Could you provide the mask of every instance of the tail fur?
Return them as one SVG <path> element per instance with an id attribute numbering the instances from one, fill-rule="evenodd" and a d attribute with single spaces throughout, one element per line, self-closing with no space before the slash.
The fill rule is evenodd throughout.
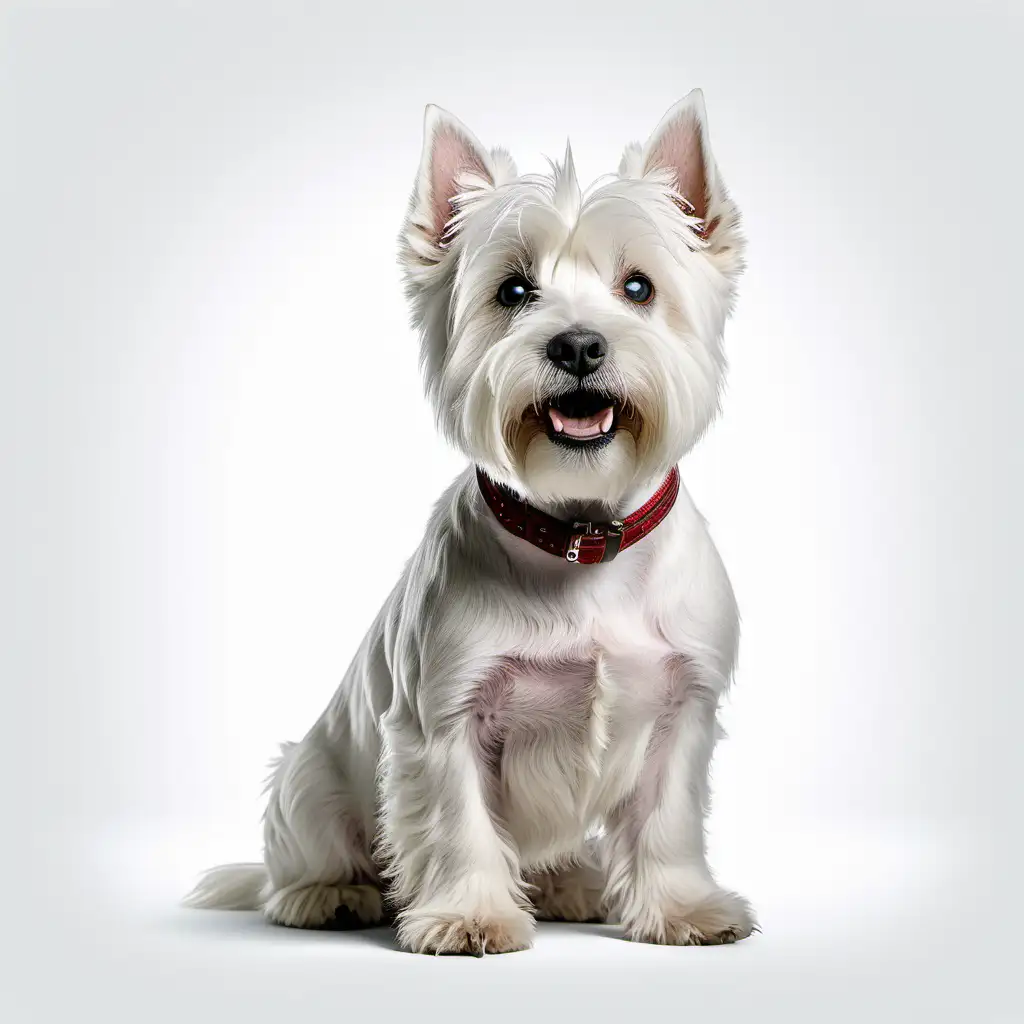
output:
<path id="1" fill-rule="evenodd" d="M 256 910 L 262 907 L 265 900 L 264 890 L 268 881 L 268 874 L 264 865 L 255 863 L 238 863 L 219 866 L 205 872 L 192 890 L 183 900 L 184 905 L 192 908 L 234 910 Z"/>

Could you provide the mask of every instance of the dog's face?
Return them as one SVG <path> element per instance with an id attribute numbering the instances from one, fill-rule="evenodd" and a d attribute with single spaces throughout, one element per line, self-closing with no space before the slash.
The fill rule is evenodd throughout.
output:
<path id="1" fill-rule="evenodd" d="M 580 192 L 570 151 L 547 175 L 518 175 L 510 158 L 502 150 L 485 151 L 462 124 L 436 107 L 427 108 L 425 150 L 401 240 L 402 260 L 416 322 L 422 334 L 422 357 L 428 392 L 443 430 L 479 467 L 524 495 L 546 499 L 616 501 L 635 487 L 659 478 L 695 443 L 716 413 L 724 371 L 721 337 L 743 258 L 737 210 L 725 192 L 710 152 L 701 95 L 697 91 L 671 109 L 646 145 L 627 147 L 617 173 Z"/>

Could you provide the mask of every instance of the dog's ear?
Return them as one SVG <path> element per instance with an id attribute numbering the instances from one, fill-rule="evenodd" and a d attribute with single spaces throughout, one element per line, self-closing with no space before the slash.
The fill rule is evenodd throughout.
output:
<path id="1" fill-rule="evenodd" d="M 667 112 L 643 148 L 642 155 L 642 173 L 646 174 L 655 169 L 667 169 L 674 172 L 676 190 L 689 202 L 693 215 L 702 220 L 706 218 L 715 181 L 715 170 L 710 151 L 704 102 L 702 91 L 696 88 Z"/>
<path id="2" fill-rule="evenodd" d="M 434 105 L 428 105 L 425 112 L 423 150 L 403 234 L 405 243 L 419 261 L 435 263 L 443 256 L 445 244 L 454 232 L 453 218 L 457 211 L 455 200 L 460 193 L 480 189 L 492 189 L 496 182 L 495 161 L 464 124 L 448 112 Z"/>
<path id="3" fill-rule="evenodd" d="M 720 228 L 735 227 L 735 210 L 728 198 L 711 152 L 703 94 L 700 89 L 695 89 L 669 109 L 645 145 L 627 148 L 620 165 L 620 176 L 642 177 L 656 171 L 672 172 L 675 190 L 688 202 L 687 212 L 701 220 L 700 234 L 716 248 L 725 243 Z"/>

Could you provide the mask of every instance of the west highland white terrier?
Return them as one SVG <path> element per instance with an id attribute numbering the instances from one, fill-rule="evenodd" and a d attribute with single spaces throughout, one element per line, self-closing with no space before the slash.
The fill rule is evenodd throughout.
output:
<path id="1" fill-rule="evenodd" d="M 743 261 L 739 217 L 712 158 L 702 95 L 696 90 L 669 110 L 645 146 L 627 146 L 617 172 L 581 191 L 570 151 L 544 175 L 520 175 L 505 150 L 486 150 L 460 121 L 435 106 L 426 111 L 424 148 L 400 242 L 400 257 L 421 346 L 426 389 L 442 431 L 471 462 L 439 501 L 416 553 L 369 631 L 328 708 L 301 742 L 285 745 L 269 782 L 264 864 L 222 866 L 207 872 L 187 900 L 192 906 L 257 909 L 282 925 L 315 929 L 343 917 L 372 925 L 394 908 L 400 942 L 416 952 L 477 954 L 527 949 L 539 919 L 616 921 L 636 941 L 684 945 L 733 942 L 757 927 L 747 901 L 716 884 L 706 860 L 704 825 L 719 703 L 730 682 L 738 639 L 738 614 L 727 573 L 675 466 L 716 416 L 725 367 L 721 339 Z"/>

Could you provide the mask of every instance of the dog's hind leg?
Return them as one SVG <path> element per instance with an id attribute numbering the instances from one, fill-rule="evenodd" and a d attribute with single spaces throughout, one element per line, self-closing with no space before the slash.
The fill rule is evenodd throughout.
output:
<path id="1" fill-rule="evenodd" d="M 271 921 L 290 927 L 320 928 L 338 919 L 369 926 L 382 920 L 382 902 L 377 873 L 370 852 L 374 815 L 358 792 L 356 782 L 346 772 L 323 723 L 319 723 L 302 742 L 285 746 L 271 778 L 269 801 L 264 821 L 266 866 L 268 874 L 263 913 Z"/>

